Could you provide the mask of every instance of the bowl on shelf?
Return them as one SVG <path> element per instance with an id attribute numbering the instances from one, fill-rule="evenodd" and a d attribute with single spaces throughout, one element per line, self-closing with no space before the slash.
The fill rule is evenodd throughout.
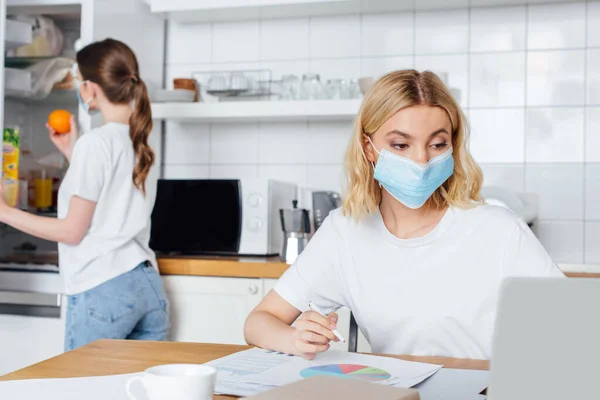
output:
<path id="1" fill-rule="evenodd" d="M 195 102 L 199 101 L 199 86 L 195 79 L 185 78 L 176 78 L 172 80 L 175 91 L 180 89 L 192 91 L 195 93 L 194 100 Z"/>
<path id="2" fill-rule="evenodd" d="M 373 77 L 363 77 L 358 79 L 358 83 L 360 90 L 363 95 L 366 95 L 370 90 L 374 84 L 375 82 L 375 78 Z"/>

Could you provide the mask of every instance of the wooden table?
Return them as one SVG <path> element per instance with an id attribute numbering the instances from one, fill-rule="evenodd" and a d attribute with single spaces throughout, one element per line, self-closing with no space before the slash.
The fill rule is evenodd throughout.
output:
<path id="1" fill-rule="evenodd" d="M 59 378 L 93 376 L 133 373 L 138 372 L 155 365 L 171 363 L 203 363 L 249 348 L 245 346 L 189 343 L 110 340 L 100 340 L 81 348 L 0 377 L 0 380 L 11 380 L 45 378 Z M 488 362 L 481 360 L 466 360 L 437 357 L 420 357 L 396 356 L 400 359 L 425 362 L 443 365 L 448 368 L 485 370 L 489 368 Z M 214 396 L 221 400 L 235 398 L 228 396 Z"/>

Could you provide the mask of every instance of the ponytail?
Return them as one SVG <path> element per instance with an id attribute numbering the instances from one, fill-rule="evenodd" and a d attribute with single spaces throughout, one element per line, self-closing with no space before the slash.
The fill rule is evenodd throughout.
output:
<path id="1" fill-rule="evenodd" d="M 134 102 L 134 109 L 129 121 L 131 139 L 135 156 L 135 164 L 132 178 L 135 187 L 146 195 L 146 179 L 155 160 L 155 154 L 148 144 L 148 138 L 153 126 L 149 96 L 146 85 L 139 77 L 139 67 L 136 56 L 130 48 L 122 42 L 109 38 L 102 41 L 92 43 L 76 53 L 78 68 L 84 80 L 88 80 L 100 86 L 109 102 L 116 104 L 128 105 Z"/>
<path id="2" fill-rule="evenodd" d="M 130 137 L 132 141 L 136 162 L 133 173 L 133 184 L 145 195 L 146 193 L 146 182 L 150 169 L 154 163 L 155 159 L 155 155 L 148 143 L 148 138 L 153 126 L 150 102 L 146 85 L 142 80 L 136 77 L 134 81 L 134 98 L 135 104 L 133 113 L 130 118 Z"/>

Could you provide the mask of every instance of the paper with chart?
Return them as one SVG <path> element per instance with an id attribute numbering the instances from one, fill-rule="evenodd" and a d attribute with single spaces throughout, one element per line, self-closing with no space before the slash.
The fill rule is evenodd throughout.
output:
<path id="1" fill-rule="evenodd" d="M 359 379 L 381 384 L 399 386 L 409 388 L 421 382 L 436 373 L 443 366 L 405 361 L 392 358 L 358 354 L 335 350 L 331 350 L 320 354 L 312 361 L 302 359 L 294 356 L 290 362 L 285 362 L 271 368 L 263 373 L 243 376 L 242 381 L 249 383 L 272 386 L 282 386 L 306 378 L 317 375 L 324 375 L 335 376 L 348 379 Z"/>
<path id="2" fill-rule="evenodd" d="M 212 361 L 205 364 L 217 368 L 218 372 L 215 393 L 218 394 L 227 394 L 241 396 L 248 396 L 262 392 L 273 388 L 273 385 L 264 385 L 246 381 L 255 376 L 266 373 L 276 367 L 299 359 L 296 357 L 272 351 L 255 348 L 243 351 Z"/>

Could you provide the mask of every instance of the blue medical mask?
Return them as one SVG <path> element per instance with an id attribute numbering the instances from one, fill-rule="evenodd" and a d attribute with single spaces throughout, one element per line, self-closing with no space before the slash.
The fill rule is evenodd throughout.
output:
<path id="1" fill-rule="evenodd" d="M 78 100 L 79 104 L 83 109 L 85 111 L 89 114 L 90 112 L 90 106 L 89 104 L 91 100 L 89 100 L 86 102 L 83 101 L 80 92 L 79 85 L 76 85 L 76 93 Z"/>
<path id="2" fill-rule="evenodd" d="M 377 163 L 374 167 L 374 177 L 387 192 L 404 205 L 412 209 L 417 209 L 423 206 L 435 191 L 454 173 L 454 161 L 451 148 L 442 154 L 433 158 L 425 165 L 421 165 L 407 158 L 395 154 L 384 149 L 379 152 L 373 144 L 370 138 L 368 138 L 379 157 Z"/>
<path id="3" fill-rule="evenodd" d="M 84 102 L 81 96 L 80 89 L 82 83 L 78 77 L 78 69 L 77 64 L 74 64 L 72 69 L 72 73 L 74 78 L 75 85 L 75 89 L 79 104 L 85 112 L 89 114 L 93 114 L 93 113 L 90 109 L 90 103 L 92 99 L 85 101 Z"/>

